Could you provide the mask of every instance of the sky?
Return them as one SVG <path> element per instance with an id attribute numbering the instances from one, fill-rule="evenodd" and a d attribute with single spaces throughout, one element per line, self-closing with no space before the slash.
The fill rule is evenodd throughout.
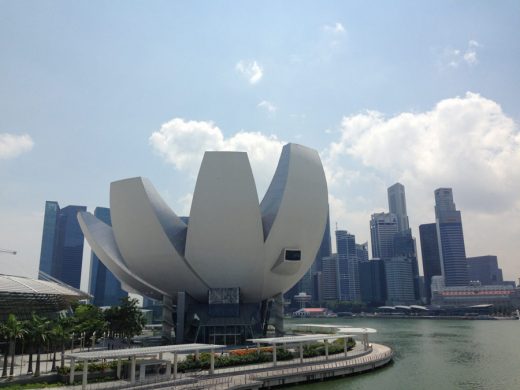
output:
<path id="1" fill-rule="evenodd" d="M 452 187 L 456 204 L 462 214 L 467 256 L 496 254 L 507 280 L 520 278 L 519 236 L 520 229 L 520 3 L 516 1 L 392 1 L 179 2 L 163 1 L 48 1 L 0 0 L 0 248 L 17 249 L 18 255 L 0 254 L 0 273 L 36 276 L 39 262 L 45 200 L 54 200 L 65 205 L 109 206 L 109 186 L 112 181 L 135 176 L 148 177 L 177 215 L 188 215 L 196 177 L 204 150 L 237 150 L 249 153 L 260 200 L 272 178 L 282 145 L 291 141 L 319 150 L 327 175 L 332 229 L 344 229 L 356 235 L 357 243 L 369 241 L 369 215 L 388 210 L 386 188 L 398 181 L 405 186 L 410 224 L 419 246 L 418 225 L 434 222 L 434 188 Z M 86 243 L 81 288 L 87 287 L 90 249 Z"/>

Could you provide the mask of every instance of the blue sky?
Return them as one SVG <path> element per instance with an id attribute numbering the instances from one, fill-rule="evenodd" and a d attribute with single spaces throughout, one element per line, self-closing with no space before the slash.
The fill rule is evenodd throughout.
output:
<path id="1" fill-rule="evenodd" d="M 520 277 L 517 237 L 520 233 L 520 148 L 518 99 L 520 88 L 520 3 L 511 1 L 367 2 L 159 2 L 116 1 L 110 2 L 0 1 L 0 230 L 0 247 L 18 249 L 16 261 L 4 254 L 0 259 L 0 273 L 36 275 L 45 200 L 56 200 L 62 205 L 108 206 L 109 182 L 132 176 L 147 176 L 177 213 L 187 214 L 198 166 L 204 149 L 249 151 L 261 198 L 273 172 L 281 144 L 294 141 L 319 150 L 329 178 L 332 223 L 355 234 L 360 242 L 367 240 L 369 214 L 386 209 L 386 187 L 399 180 L 406 186 L 410 219 L 416 236 L 419 224 L 433 221 L 433 189 L 451 185 L 458 208 L 462 210 L 468 255 L 497 254 L 508 279 Z"/>

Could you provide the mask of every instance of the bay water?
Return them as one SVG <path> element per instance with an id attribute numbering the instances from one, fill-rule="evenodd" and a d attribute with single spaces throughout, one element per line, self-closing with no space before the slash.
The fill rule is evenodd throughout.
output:
<path id="1" fill-rule="evenodd" d="M 331 390 L 350 389 L 354 390 L 377 389 L 462 389 L 469 390 L 520 389 L 520 321 L 508 320 L 449 320 L 340 317 L 338 318 L 302 319 L 285 319 L 286 328 L 290 328 L 292 324 L 303 323 L 341 324 L 357 327 L 369 327 L 377 329 L 378 333 L 370 336 L 370 341 L 390 346 L 395 352 L 394 362 L 384 368 L 372 372 L 350 377 L 292 387 L 293 389 L 312 390 Z"/>

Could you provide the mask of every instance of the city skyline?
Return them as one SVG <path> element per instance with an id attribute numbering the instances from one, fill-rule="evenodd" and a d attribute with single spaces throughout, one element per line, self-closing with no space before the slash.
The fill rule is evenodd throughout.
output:
<path id="1" fill-rule="evenodd" d="M 406 2 L 371 6 L 355 4 L 267 3 L 264 8 L 247 5 L 198 5 L 158 3 L 144 7 L 140 3 L 116 4 L 24 3 L 2 2 L 0 45 L 4 60 L 0 65 L 0 103 L 3 115 L 0 121 L 0 212 L 0 247 L 18 251 L 18 255 L 0 255 L 1 273 L 36 276 L 41 242 L 44 201 L 87 205 L 89 210 L 109 204 L 105 188 L 114 179 L 144 175 L 154 182 L 167 203 L 187 216 L 199 166 L 204 150 L 248 150 L 261 199 L 275 168 L 275 159 L 285 142 L 298 142 L 319 150 L 327 175 L 330 198 L 330 223 L 355 234 L 359 242 L 369 241 L 369 216 L 387 209 L 386 188 L 397 181 L 406 187 L 407 212 L 413 236 L 419 237 L 418 225 L 433 222 L 434 188 L 453 187 L 463 219 L 466 256 L 497 255 L 506 280 L 517 280 L 520 275 L 517 239 L 520 232 L 520 148 L 518 94 L 520 83 L 520 42 L 512 39 L 520 24 L 520 5 L 513 1 L 495 4 L 467 2 L 412 5 Z M 90 248 L 85 244 L 82 275 L 88 274 Z M 87 289 L 86 276 L 81 288 Z"/>

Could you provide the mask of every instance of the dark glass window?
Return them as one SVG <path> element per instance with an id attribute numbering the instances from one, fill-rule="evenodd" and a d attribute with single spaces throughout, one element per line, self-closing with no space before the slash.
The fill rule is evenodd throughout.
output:
<path id="1" fill-rule="evenodd" d="M 299 250 L 286 250 L 285 253 L 285 260 L 290 261 L 300 261 L 301 259 L 301 251 Z"/>

